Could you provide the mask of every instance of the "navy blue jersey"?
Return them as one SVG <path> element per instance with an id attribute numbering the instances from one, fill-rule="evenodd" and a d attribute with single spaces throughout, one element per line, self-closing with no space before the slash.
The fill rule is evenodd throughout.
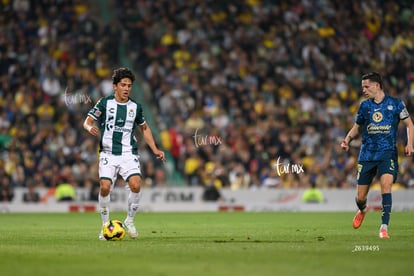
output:
<path id="1" fill-rule="evenodd" d="M 362 144 L 360 150 L 359 161 L 374 161 L 390 159 L 397 159 L 397 149 L 396 145 L 398 125 L 400 121 L 410 116 L 402 100 L 386 95 L 382 102 L 377 104 L 373 99 L 368 99 L 362 102 L 360 105 L 356 119 L 356 123 L 362 128 Z"/>

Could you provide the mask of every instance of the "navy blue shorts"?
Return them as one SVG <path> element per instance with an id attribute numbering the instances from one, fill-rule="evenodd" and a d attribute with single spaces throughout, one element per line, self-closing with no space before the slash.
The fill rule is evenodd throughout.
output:
<path id="1" fill-rule="evenodd" d="M 398 165 L 397 160 L 391 159 L 386 160 L 374 161 L 362 161 L 358 163 L 357 168 L 357 185 L 370 185 L 377 174 L 380 178 L 384 174 L 389 174 L 393 175 L 393 182 L 395 183 L 398 173 Z"/>

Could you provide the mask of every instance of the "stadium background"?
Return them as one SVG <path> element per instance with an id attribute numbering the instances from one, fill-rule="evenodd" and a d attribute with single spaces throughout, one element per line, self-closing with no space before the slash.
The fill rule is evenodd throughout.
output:
<path id="1" fill-rule="evenodd" d="M 354 141 L 350 153 L 343 153 L 338 145 L 351 125 L 360 100 L 360 74 L 376 69 L 384 76 L 386 91 L 403 99 L 413 114 L 414 79 L 413 46 L 414 4 L 410 1 L 260 1 L 256 0 L 236 1 L 54 1 L 2 0 L 0 4 L 0 172 L 2 201 L 12 200 L 14 189 L 22 187 L 33 189 L 52 188 L 64 183 L 94 191 L 97 186 L 97 140 L 82 129 L 82 123 L 88 111 L 99 98 L 112 93 L 111 73 L 113 68 L 123 66 L 132 68 L 137 76 L 133 97 L 144 104 L 146 116 L 159 144 L 168 154 L 168 162 L 163 164 L 154 159 L 147 147 L 141 143 L 140 151 L 142 168 L 146 187 L 216 187 L 220 189 L 305 189 L 313 183 L 321 189 L 352 189 L 355 184 L 355 167 L 359 141 Z M 405 129 L 400 129 L 400 175 L 395 189 L 408 189 L 414 187 L 414 167 L 411 158 L 404 157 Z M 286 165 L 304 167 L 304 173 L 290 172 L 279 175 L 275 167 L 277 160 Z"/>

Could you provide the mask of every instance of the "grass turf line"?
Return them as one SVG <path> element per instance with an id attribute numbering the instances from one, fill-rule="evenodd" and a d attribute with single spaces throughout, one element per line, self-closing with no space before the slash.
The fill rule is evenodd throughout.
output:
<path id="1" fill-rule="evenodd" d="M 414 252 L 414 212 L 393 212 L 389 232 L 392 239 L 384 240 L 377 238 L 381 215 L 378 211 L 368 213 L 363 225 L 357 231 L 352 228 L 353 213 L 328 212 L 324 213 L 265 212 L 259 213 L 229 213 L 139 213 L 135 220 L 140 236 L 134 240 L 127 237 L 122 241 L 110 242 L 98 240 L 100 217 L 97 213 L 31 214 L 0 214 L 0 263 L 3 275 L 82 275 L 118 274 L 131 275 L 328 275 L 406 275 L 414 271 L 414 264 L 411 259 Z M 111 219 L 123 220 L 126 213 L 111 213 Z"/>

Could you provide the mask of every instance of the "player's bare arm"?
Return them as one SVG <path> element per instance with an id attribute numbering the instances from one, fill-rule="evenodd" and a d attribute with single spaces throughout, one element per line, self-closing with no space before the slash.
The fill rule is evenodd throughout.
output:
<path id="1" fill-rule="evenodd" d="M 141 130 L 143 134 L 143 137 L 148 146 L 150 147 L 153 152 L 157 157 L 158 158 L 164 162 L 166 161 L 165 154 L 163 151 L 159 150 L 155 143 L 155 141 L 153 137 L 152 132 L 149 126 L 145 123 L 144 124 L 140 126 Z"/>
<path id="2" fill-rule="evenodd" d="M 341 144 L 341 148 L 346 151 L 350 150 L 349 149 L 349 145 L 352 140 L 359 134 L 359 125 L 355 123 L 352 127 L 348 133 L 345 137 Z"/>
<path id="3" fill-rule="evenodd" d="M 414 147 L 413 149 L 414 141 L 414 125 L 412 121 L 411 117 L 409 117 L 401 121 L 405 124 L 405 125 L 407 128 L 407 144 L 405 148 L 405 152 L 407 156 L 412 156 L 414 153 Z"/>
<path id="4" fill-rule="evenodd" d="M 91 134 L 98 137 L 99 131 L 98 127 L 94 125 L 95 120 L 90 116 L 87 116 L 85 120 L 83 125 L 84 129 L 88 131 Z"/>

